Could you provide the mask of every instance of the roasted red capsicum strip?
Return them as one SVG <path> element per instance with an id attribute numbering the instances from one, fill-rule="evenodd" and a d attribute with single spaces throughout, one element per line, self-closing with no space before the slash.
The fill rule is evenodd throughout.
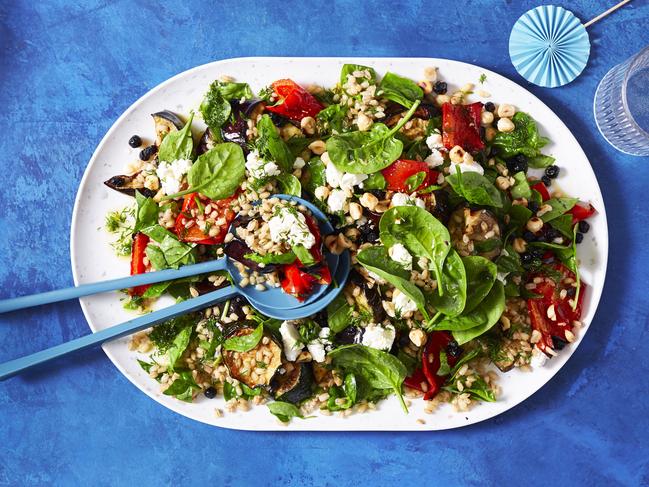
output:
<path id="1" fill-rule="evenodd" d="M 454 105 L 448 102 L 442 105 L 442 133 L 444 146 L 448 149 L 458 146 L 469 152 L 475 152 L 483 149 L 485 145 L 480 133 L 482 108 L 482 103 L 478 102 L 467 105 Z"/>
<path id="2" fill-rule="evenodd" d="M 150 240 L 148 236 L 142 233 L 138 232 L 133 238 L 131 253 L 131 258 L 130 275 L 136 275 L 141 274 L 146 272 L 147 268 L 146 264 L 144 262 L 146 255 L 146 248 Z M 129 289 L 129 294 L 132 296 L 141 296 L 151 285 L 143 285 L 141 286 L 137 286 Z"/>
<path id="3" fill-rule="evenodd" d="M 544 183 L 543 182 L 539 182 L 537 183 L 532 185 L 530 189 L 536 190 L 541 196 L 543 201 L 546 201 L 550 199 L 550 195 L 548 190 Z"/>
<path id="4" fill-rule="evenodd" d="M 575 280 L 575 274 L 562 264 L 556 263 L 551 267 L 562 276 L 561 281 L 557 283 L 554 279 L 541 275 L 535 274 L 530 277 L 530 282 L 534 282 L 535 278 L 539 277 L 544 278 L 542 282 L 538 283 L 529 291 L 539 296 L 527 299 L 527 306 L 531 321 L 532 328 L 541 333 L 541 338 L 535 345 L 544 352 L 548 349 L 555 349 L 553 336 L 562 341 L 567 342 L 566 331 L 572 332 L 574 321 L 579 321 L 581 316 L 583 297 L 587 287 L 585 283 L 581 282 L 576 305 L 573 310 L 572 301 L 575 297 L 575 290 L 573 284 Z"/>
<path id="5" fill-rule="evenodd" d="M 278 104 L 266 106 L 266 110 L 273 112 L 288 118 L 293 121 L 299 122 L 305 117 L 315 117 L 324 107 L 316 98 L 298 84 L 289 79 L 281 79 L 272 83 L 273 90 L 279 98 Z"/>
<path id="6" fill-rule="evenodd" d="M 388 190 L 413 192 L 419 190 L 436 183 L 439 173 L 429 168 L 427 162 L 399 159 L 381 171 L 386 181 Z M 421 172 L 425 173 L 425 178 L 421 184 L 416 188 L 410 188 L 407 182 L 407 179 Z"/>
<path id="7" fill-rule="evenodd" d="M 180 241 L 208 245 L 215 245 L 223 242 L 227 233 L 230 224 L 236 215 L 234 211 L 230 208 L 231 203 L 235 200 L 234 196 L 226 199 L 215 201 L 200 196 L 196 193 L 192 193 L 184 196 L 183 205 L 175 223 L 175 231 Z M 225 223 L 219 227 L 217 235 L 211 236 L 200 229 L 197 223 L 197 218 L 190 212 L 198 207 L 196 200 L 198 197 L 203 207 L 210 205 L 212 209 L 218 212 L 217 219 L 223 218 Z M 190 221 L 194 222 L 188 229 L 186 224 Z"/>
<path id="8" fill-rule="evenodd" d="M 577 203 L 572 209 L 568 211 L 572 216 L 572 223 L 574 224 L 584 220 L 594 215 L 596 211 L 594 207 L 590 204 L 585 204 Z"/>

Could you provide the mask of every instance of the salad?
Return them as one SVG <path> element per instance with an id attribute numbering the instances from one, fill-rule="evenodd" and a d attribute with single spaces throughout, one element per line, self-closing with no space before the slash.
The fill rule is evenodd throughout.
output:
<path id="1" fill-rule="evenodd" d="M 561 171 L 554 158 L 541 152 L 550 140 L 540 134 L 533 118 L 510 104 L 485 101 L 491 96 L 469 84 L 455 91 L 429 67 L 419 82 L 388 72 L 381 77 L 370 67 L 346 63 L 335 87 L 302 86 L 289 79 L 278 80 L 256 94 L 246 82 L 225 77 L 211 83 L 199 107 L 185 118 L 166 109 L 153 114 L 156 138 L 146 143 L 136 134 L 127 142 L 139 151 L 139 158 L 104 184 L 134 198 L 133 203 L 105 217 L 116 253 L 131 259 L 131 274 L 176 267 L 228 255 L 241 272 L 240 286 L 275 287 L 304 300 L 317 284 L 337 285 L 322 254 L 351 253 L 352 269 L 341 293 L 322 311 L 303 320 L 281 321 L 263 315 L 241 297 L 174 319 L 134 336 L 129 344 L 143 368 L 165 394 L 187 402 L 224 398 L 225 408 L 215 408 L 217 416 L 263 404 L 283 423 L 314 413 L 346 415 L 375 409 L 380 401 L 395 395 L 406 413 L 412 400 L 423 400 L 428 414 L 445 402 L 462 412 L 481 402 L 498 400 L 497 370 L 537 369 L 577 338 L 586 286 L 580 277 L 577 250 L 596 208 L 562 192 L 555 181 Z M 144 313 L 163 294 L 183 301 L 230 284 L 228 273 L 218 272 L 125 290 L 124 307 Z M 321 236 L 316 219 L 301 205 L 272 196 L 279 193 L 304 197 L 327 214 L 335 233 Z"/>

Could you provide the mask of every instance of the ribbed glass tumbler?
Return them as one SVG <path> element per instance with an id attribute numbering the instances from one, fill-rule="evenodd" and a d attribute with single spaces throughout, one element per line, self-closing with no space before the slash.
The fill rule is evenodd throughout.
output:
<path id="1" fill-rule="evenodd" d="M 627 154 L 641 156 L 649 156 L 649 46 L 625 62 L 614 67 L 607 73 L 600 83 L 597 89 L 594 102 L 594 116 L 599 130 L 606 140 L 617 149 Z"/>

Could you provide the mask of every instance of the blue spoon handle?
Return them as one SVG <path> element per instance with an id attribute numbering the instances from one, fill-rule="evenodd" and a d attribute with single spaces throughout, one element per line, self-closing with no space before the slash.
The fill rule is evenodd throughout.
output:
<path id="1" fill-rule="evenodd" d="M 30 355 L 10 361 L 0 365 L 0 380 L 5 380 L 28 369 L 73 352 L 95 346 L 114 339 L 120 338 L 160 323 L 179 315 L 196 311 L 209 305 L 235 296 L 239 292 L 235 286 L 229 286 L 148 314 L 115 326 L 96 332 Z"/>
<path id="2" fill-rule="evenodd" d="M 128 277 L 82 285 L 74 287 L 14 298 L 0 301 L 0 313 L 4 313 L 30 307 L 67 300 L 104 292 L 111 291 L 182 278 L 226 269 L 227 258 L 220 259 L 181 267 L 177 269 L 171 269 L 141 274 Z"/>

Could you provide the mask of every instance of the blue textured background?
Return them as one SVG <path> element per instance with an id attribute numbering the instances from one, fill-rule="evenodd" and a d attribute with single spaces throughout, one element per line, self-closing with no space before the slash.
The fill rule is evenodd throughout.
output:
<path id="1" fill-rule="evenodd" d="M 586 71 L 572 84 L 555 90 L 530 88 L 571 127 L 592 162 L 603 190 L 610 222 L 611 251 L 607 284 L 597 317 L 580 348 L 555 379 L 523 404 L 493 420 L 459 430 L 439 433 L 294 434 L 236 432 L 209 427 L 176 415 L 146 397 L 121 376 L 101 351 L 95 350 L 57 362 L 50 370 L 30 373 L 0 384 L 0 485 L 78 485 L 243 484 L 247 478 L 257 484 L 307 485 L 384 484 L 416 479 L 432 485 L 568 485 L 649 484 L 648 391 L 649 362 L 647 242 L 649 159 L 627 157 L 609 147 L 597 132 L 592 115 L 592 100 L 597 82 L 608 69 L 649 44 L 649 5 L 639 0 L 590 29 L 593 50 Z M 99 140 L 123 110 L 144 93 L 177 72 L 214 60 L 247 55 L 396 56 L 436 56 L 477 63 L 524 84 L 511 65 L 507 53 L 508 34 L 515 20 L 536 1 L 392 1 L 381 7 L 351 0 L 335 1 L 328 7 L 313 8 L 301 1 L 283 1 L 263 6 L 250 2 L 229 2 L 224 6 L 194 2 L 113 1 L 55 2 L 0 1 L 0 164 L 4 181 L 0 191 L 0 296 L 7 296 L 69 285 L 71 281 L 68 234 L 75 192 L 86 164 Z M 72 302 L 0 317 L 0 362 L 86 333 L 88 329 L 77 302 Z M 613 2 L 580 1 L 559 2 L 586 20 Z"/>

